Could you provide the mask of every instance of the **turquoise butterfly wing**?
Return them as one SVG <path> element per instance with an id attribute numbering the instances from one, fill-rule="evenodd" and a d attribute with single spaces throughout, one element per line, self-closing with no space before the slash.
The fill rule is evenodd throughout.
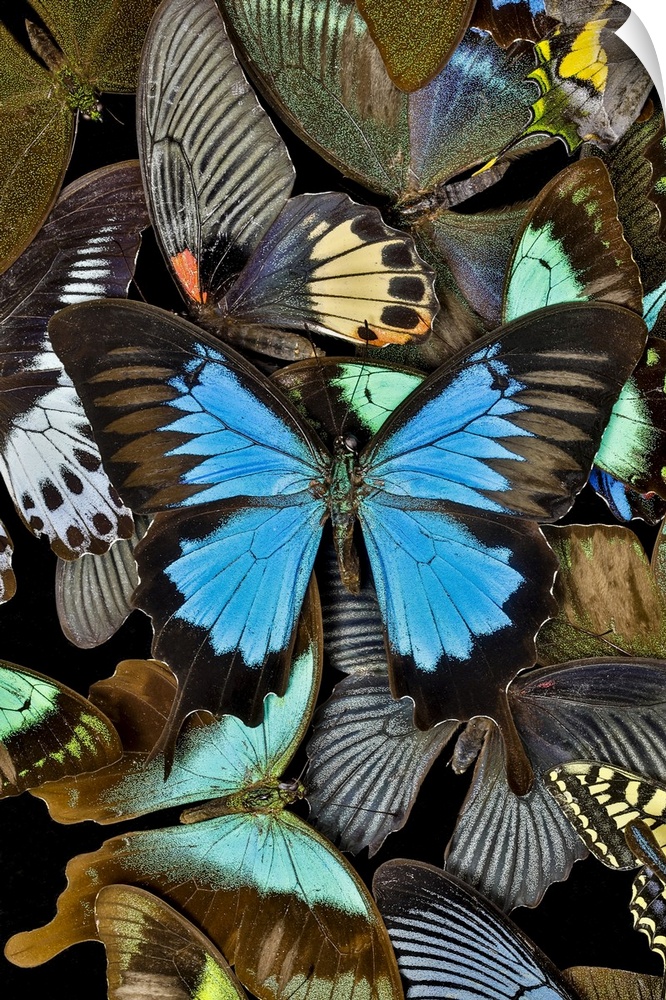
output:
<path id="1" fill-rule="evenodd" d="M 308 725 L 318 690 L 321 655 L 319 607 L 313 590 L 299 631 L 288 688 L 283 698 L 272 694 L 266 699 L 263 724 L 251 729 L 232 716 L 190 727 L 179 741 L 169 778 L 164 779 L 165 758 L 161 754 L 146 763 L 146 752 L 126 753 L 121 761 L 81 781 L 55 783 L 40 790 L 56 817 L 70 823 L 88 817 L 104 823 L 170 806 L 205 801 L 183 813 L 180 826 L 123 834 L 106 842 L 96 853 L 75 858 L 67 868 L 68 886 L 60 899 L 56 917 L 49 926 L 15 936 L 7 946 L 7 957 L 21 966 L 37 965 L 74 943 L 98 937 L 92 905 L 99 890 L 114 883 L 139 883 L 172 901 L 207 934 L 233 964 L 241 981 L 259 998 L 350 998 L 359 992 L 373 1000 L 401 997 L 398 973 L 386 934 L 372 900 L 355 872 L 326 840 L 283 807 L 304 794 L 299 782 L 280 781 L 280 772 L 289 762 Z"/>

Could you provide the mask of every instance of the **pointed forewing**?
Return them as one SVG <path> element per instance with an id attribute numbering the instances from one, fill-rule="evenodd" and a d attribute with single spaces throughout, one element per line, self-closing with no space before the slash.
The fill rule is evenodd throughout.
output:
<path id="1" fill-rule="evenodd" d="M 105 886 L 95 900 L 95 912 L 98 934 L 107 951 L 107 976 L 109 987 L 109 1000 L 121 1000 L 129 995 L 139 996 L 145 1000 L 163 1000 L 167 996 L 175 1000 L 196 1000 L 204 995 L 211 1000 L 244 1000 L 245 994 L 221 953 L 195 926 L 156 896 L 134 886 Z"/>
<path id="2" fill-rule="evenodd" d="M 545 1000 L 561 1000 L 572 996 L 549 961 L 511 922 L 464 883 L 429 865 L 397 860 L 383 864 L 374 877 L 373 890 L 397 955 L 400 971 L 407 985 L 407 998 L 414 998 L 426 995 L 435 998 L 456 997 L 460 1000 L 475 1000 L 480 996 L 492 1000 L 513 1000 L 533 992 Z"/>
<path id="3" fill-rule="evenodd" d="M 98 170 L 73 183 L 64 191 L 44 227 L 29 248 L 0 279 L 1 380 L 0 385 L 0 465 L 20 515 L 36 534 L 45 534 L 58 554 L 69 559 L 85 551 L 103 552 L 114 539 L 131 533 L 131 517 L 106 478 L 78 396 L 53 350 L 47 330 L 48 319 L 62 306 L 105 296 L 125 296 L 132 279 L 142 231 L 149 224 L 137 163 L 127 162 Z"/>
<path id="4" fill-rule="evenodd" d="M 387 677 L 356 675 L 345 679 L 337 685 L 330 699 L 318 710 L 313 735 L 307 746 L 309 762 L 306 782 L 312 820 L 321 831 L 345 850 L 357 853 L 368 845 L 370 857 L 377 852 L 388 835 L 404 826 L 424 778 L 457 727 L 457 723 L 447 723 L 422 733 L 413 724 L 413 706 L 410 700 L 395 701 L 391 695 Z"/>
<path id="5" fill-rule="evenodd" d="M 618 208 L 608 171 L 600 159 L 592 157 L 578 161 L 564 170 L 541 192 L 517 238 L 506 280 L 502 319 L 507 322 L 533 310 L 563 302 L 591 300 L 613 302 L 642 313 L 642 288 L 638 269 L 618 218 Z"/>
<path id="6" fill-rule="evenodd" d="M 435 374 L 392 415 L 361 458 L 368 484 L 396 497 L 423 498 L 465 504 L 482 511 L 509 513 L 541 520 L 554 520 L 564 515 L 588 477 L 596 447 L 622 385 L 635 366 L 644 345 L 645 328 L 641 317 L 614 305 L 580 304 L 539 311 L 514 323 Z"/>
<path id="7" fill-rule="evenodd" d="M 57 349 L 73 376 L 96 435 L 109 475 L 132 508 L 142 513 L 201 504 L 230 497 L 291 495 L 308 489 L 313 479 L 322 478 L 326 462 L 323 451 L 279 391 L 245 360 L 187 322 L 161 310 L 140 303 L 100 302 L 70 308 L 53 319 L 49 329 Z"/>
<path id="8" fill-rule="evenodd" d="M 40 674 L 6 663 L 0 663 L 0 795 L 12 795 L 65 775 L 73 775 L 105 766 L 119 757 L 121 748 L 116 731 L 104 714 L 84 698 L 68 688 Z"/>
<path id="9" fill-rule="evenodd" d="M 153 221 L 165 256 L 188 302 L 202 305 L 210 295 L 216 299 L 232 275 L 239 272 L 287 200 L 295 176 L 286 147 L 257 100 L 238 65 L 215 0 L 169 0 L 153 20 L 144 49 L 138 98 L 141 163 Z"/>
<path id="10" fill-rule="evenodd" d="M 74 943 L 97 937 L 92 904 L 102 886 L 118 882 L 135 882 L 158 891 L 198 925 L 232 962 L 241 981 L 261 1000 L 351 1000 L 361 994 L 371 1000 L 397 1000 L 401 995 L 398 973 L 385 930 L 367 890 L 347 862 L 314 831 L 293 815 L 252 815 L 240 813 L 222 816 L 204 823 L 120 836 L 106 842 L 97 853 L 79 856 L 68 865 L 69 886 L 60 898 L 57 917 L 48 927 L 14 936 L 6 952 L 13 962 L 26 966 L 38 964 Z"/>

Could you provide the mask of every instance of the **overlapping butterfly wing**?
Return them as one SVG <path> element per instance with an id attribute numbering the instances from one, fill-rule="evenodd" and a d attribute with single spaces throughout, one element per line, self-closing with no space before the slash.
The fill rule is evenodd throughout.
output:
<path id="1" fill-rule="evenodd" d="M 0 194 L 0 273 L 13 263 L 38 231 L 56 200 L 70 157 L 75 133 L 79 84 L 89 89 L 89 100 L 93 99 L 93 89 L 131 93 L 136 87 L 139 54 L 148 23 L 158 0 L 83 0 L 75 5 L 62 0 L 37 0 L 32 5 L 62 50 L 62 66 L 46 68 L 24 50 L 4 25 L 0 25 L 0 159 L 4 166 Z"/>
<path id="2" fill-rule="evenodd" d="M 132 598 L 139 581 L 135 553 L 136 546 L 147 530 L 149 518 L 137 516 L 132 537 L 115 542 L 106 553 L 99 555 L 86 554 L 74 561 L 59 560 L 56 569 L 55 592 L 57 613 L 63 633 L 76 646 L 86 649 L 93 648 L 105 642 L 115 634 L 132 611 Z"/>
<path id="3" fill-rule="evenodd" d="M 137 163 L 129 162 L 96 171 L 68 187 L 33 244 L 0 279 L 0 349 L 2 406 L 0 410 L 0 468 L 21 517 L 36 535 L 45 535 L 58 555 L 70 559 L 86 551 L 102 553 L 117 537 L 128 537 L 133 529 L 131 515 L 106 477 L 78 396 L 51 346 L 47 330 L 48 319 L 63 305 L 101 296 L 126 294 L 132 278 L 142 230 L 148 223 Z"/>
<path id="4" fill-rule="evenodd" d="M 65 775 L 72 775 L 102 767 L 117 759 L 121 751 L 120 741 L 114 727 L 102 712 L 84 698 L 65 686 L 39 673 L 7 663 L 0 663 L 0 795 L 14 795 Z"/>
<path id="5" fill-rule="evenodd" d="M 627 331 L 635 329 L 634 353 L 642 343 L 642 322 L 637 315 L 610 305 L 582 304 L 537 312 L 506 327 L 498 339 L 489 338 L 462 360 L 433 374 L 411 398 L 396 411 L 361 455 L 361 467 L 371 493 L 360 501 L 359 513 L 386 629 L 394 696 L 410 695 L 415 701 L 415 722 L 424 729 L 443 719 L 465 720 L 483 714 L 500 722 L 516 772 L 526 764 L 506 704 L 506 685 L 520 668 L 534 663 L 533 635 L 551 611 L 551 555 L 532 520 L 552 521 L 565 514 L 589 473 L 590 458 L 622 381 L 618 361 L 627 346 Z M 624 372 L 633 370 L 635 353 L 623 362 Z"/>
<path id="6" fill-rule="evenodd" d="M 107 951 L 108 1000 L 119 1000 L 134 993 L 148 1000 L 163 1000 L 165 995 L 193 1000 L 203 996 L 210 1000 L 244 1000 L 246 995 L 219 950 L 191 923 L 156 896 L 136 887 L 113 885 L 102 888 L 95 901 L 95 911 L 98 934 Z"/>
<path id="7" fill-rule="evenodd" d="M 397 202 L 402 225 L 411 229 L 424 256 L 437 269 L 437 293 L 444 306 L 444 335 L 448 342 L 467 343 L 479 332 L 479 321 L 461 299 L 460 290 L 486 322 L 498 323 L 502 284 L 514 237 L 523 215 L 523 208 L 464 215 L 447 211 L 457 199 L 446 190 L 448 181 L 494 154 L 526 121 L 533 91 L 526 77 L 532 64 L 529 54 L 509 58 L 487 34 L 468 31 L 444 68 L 428 85 L 407 96 L 394 85 L 356 5 L 329 0 L 314 9 L 304 1 L 267 3 L 262 0 L 225 0 L 223 9 L 239 51 L 260 90 L 299 135 L 348 176 Z M 491 93 L 492 99 L 478 101 L 479 93 Z"/>
<path id="8" fill-rule="evenodd" d="M 410 240 L 384 224 L 377 210 L 360 206 L 341 194 L 304 195 L 288 200 L 295 175 L 286 147 L 257 100 L 238 65 L 214 0 L 166 0 L 151 26 L 144 55 L 139 96 L 141 159 L 152 215 L 167 260 L 193 313 L 226 340 L 290 360 L 314 354 L 309 340 L 300 335 L 276 332 L 276 327 L 316 331 L 380 345 L 427 338 L 437 306 L 430 271 L 418 257 Z"/>
<path id="9" fill-rule="evenodd" d="M 377 871 L 373 881 L 373 890 L 397 955 L 408 998 L 420 997 L 426 987 L 430 997 L 481 996 L 494 1000 L 519 997 L 533 991 L 548 1000 L 572 1000 L 573 994 L 544 954 L 511 922 L 473 890 L 457 879 L 432 866 L 403 860 L 385 862 Z"/>
<path id="10" fill-rule="evenodd" d="M 146 764 L 146 753 L 127 754 L 118 766 L 101 771 L 94 780 L 46 789 L 43 796 L 71 820 L 86 814 L 104 822 L 154 809 L 223 795 L 227 808 L 211 803 L 185 813 L 186 825 L 119 836 L 106 842 L 98 852 L 72 860 L 68 868 L 69 886 L 61 898 L 56 919 L 48 927 L 14 937 L 8 947 L 9 958 L 21 965 L 38 964 L 72 943 L 97 936 L 91 905 L 100 887 L 117 882 L 137 882 L 164 895 L 200 926 L 235 966 L 239 978 L 258 997 L 390 997 L 400 997 L 399 977 L 381 919 L 357 875 L 323 838 L 281 807 L 287 786 L 278 780 L 308 725 L 317 692 L 320 663 L 318 611 L 315 599 L 305 616 L 295 651 L 289 685 L 285 697 L 268 696 L 263 724 L 251 730 L 233 716 L 188 729 L 179 742 L 170 776 L 165 783 L 163 755 Z"/>
<path id="11" fill-rule="evenodd" d="M 111 476 L 136 512 L 159 513 L 138 550 L 141 584 L 134 603 L 152 616 L 155 630 L 154 654 L 176 669 L 180 684 L 172 721 L 171 739 L 191 710 L 232 711 L 257 723 L 266 691 L 284 689 L 293 633 L 319 541 L 325 501 L 310 490 L 311 482 L 324 480 L 328 459 L 323 448 L 277 389 L 239 356 L 181 319 L 142 304 L 100 302 L 61 312 L 50 326 L 60 351 L 78 382 Z M 86 345 L 83 331 L 95 329 L 95 350 Z"/>

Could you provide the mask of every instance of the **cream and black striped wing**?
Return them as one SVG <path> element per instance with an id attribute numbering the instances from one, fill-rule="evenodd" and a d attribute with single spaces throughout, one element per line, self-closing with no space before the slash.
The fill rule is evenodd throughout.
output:
<path id="1" fill-rule="evenodd" d="M 482 897 L 459 880 L 432 866 L 404 860 L 393 860 L 378 868 L 373 881 L 373 891 L 396 953 L 408 1000 L 424 997 L 463 1000 L 515 1000 L 533 997 L 542 1000 L 571 1000 L 573 995 L 545 956 L 513 924 Z"/>
<path id="2" fill-rule="evenodd" d="M 608 764 L 592 761 L 573 761 L 550 771 L 545 778 L 548 788 L 577 830 L 590 852 L 608 867 L 624 870 L 638 867 L 641 863 L 627 844 L 624 831 L 630 823 L 640 820 L 648 827 L 660 848 L 666 847 L 666 786 L 656 781 Z"/>
<path id="3" fill-rule="evenodd" d="M 151 217 L 164 253 L 189 305 L 194 308 L 222 295 L 222 290 L 243 267 L 288 200 L 295 174 L 287 149 L 257 100 L 238 65 L 214 0 L 165 0 L 151 23 L 144 48 L 138 92 L 138 126 L 140 158 Z"/>

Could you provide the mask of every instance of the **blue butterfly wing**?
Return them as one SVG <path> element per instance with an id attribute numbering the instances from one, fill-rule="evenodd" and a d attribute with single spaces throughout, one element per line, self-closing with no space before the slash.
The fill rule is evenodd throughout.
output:
<path id="1" fill-rule="evenodd" d="M 169 736 L 174 738 L 187 715 L 201 708 L 236 715 L 252 726 L 262 720 L 264 696 L 270 691 L 283 693 L 289 669 L 292 640 L 319 543 L 325 506 L 306 493 L 289 497 L 290 504 L 270 503 L 211 505 L 187 515 L 160 515 L 138 550 L 140 585 L 135 595 L 135 604 L 151 616 L 154 629 L 153 656 L 168 663 L 178 678 L 180 686 L 169 717 Z"/>
<path id="2" fill-rule="evenodd" d="M 539 311 L 506 327 L 500 337 L 490 338 L 429 379 L 391 415 L 360 458 L 367 488 L 359 510 L 387 635 L 393 695 L 414 698 L 416 724 L 423 729 L 447 719 L 465 720 L 479 714 L 495 719 L 504 733 L 512 789 L 526 791 L 531 771 L 506 703 L 506 686 L 514 675 L 535 662 L 534 635 L 554 609 L 550 593 L 554 571 L 552 555 L 538 528 L 527 520 L 554 520 L 565 514 L 585 482 L 603 429 L 625 377 L 639 358 L 646 331 L 639 316 L 616 306 L 584 304 Z"/>
<path id="3" fill-rule="evenodd" d="M 152 616 L 155 628 L 154 655 L 167 662 L 179 679 L 179 692 L 164 739 L 173 740 L 185 716 L 196 709 L 233 713 L 254 726 L 261 720 L 263 696 L 270 690 L 284 692 L 292 638 L 319 539 L 324 505 L 309 488 L 325 476 L 328 455 L 277 389 L 240 356 L 185 321 L 144 304 L 103 301 L 71 307 L 52 320 L 53 341 L 78 385 L 111 479 L 134 510 L 158 514 L 137 553 L 141 583 L 134 604 Z"/>
<path id="4" fill-rule="evenodd" d="M 376 497 L 364 503 L 360 516 L 385 626 L 393 697 L 410 696 L 415 702 L 415 725 L 424 730 L 444 720 L 467 720 L 480 714 L 497 720 L 505 738 L 512 786 L 526 791 L 531 779 L 531 770 L 512 720 L 505 689 L 516 673 L 536 660 L 534 638 L 539 627 L 556 610 L 551 592 L 557 563 L 536 524 L 520 524 L 507 517 L 489 517 L 449 505 L 448 509 L 401 508 Z"/>
<path id="5" fill-rule="evenodd" d="M 645 326 L 639 316 L 620 307 L 601 303 L 566 304 L 534 312 L 504 327 L 500 337 L 492 336 L 445 368 L 437 371 L 392 416 L 360 458 L 367 484 L 395 497 L 435 500 L 467 505 L 482 511 L 552 521 L 564 516 L 587 479 L 597 445 L 623 384 L 640 357 L 645 339 Z"/>

